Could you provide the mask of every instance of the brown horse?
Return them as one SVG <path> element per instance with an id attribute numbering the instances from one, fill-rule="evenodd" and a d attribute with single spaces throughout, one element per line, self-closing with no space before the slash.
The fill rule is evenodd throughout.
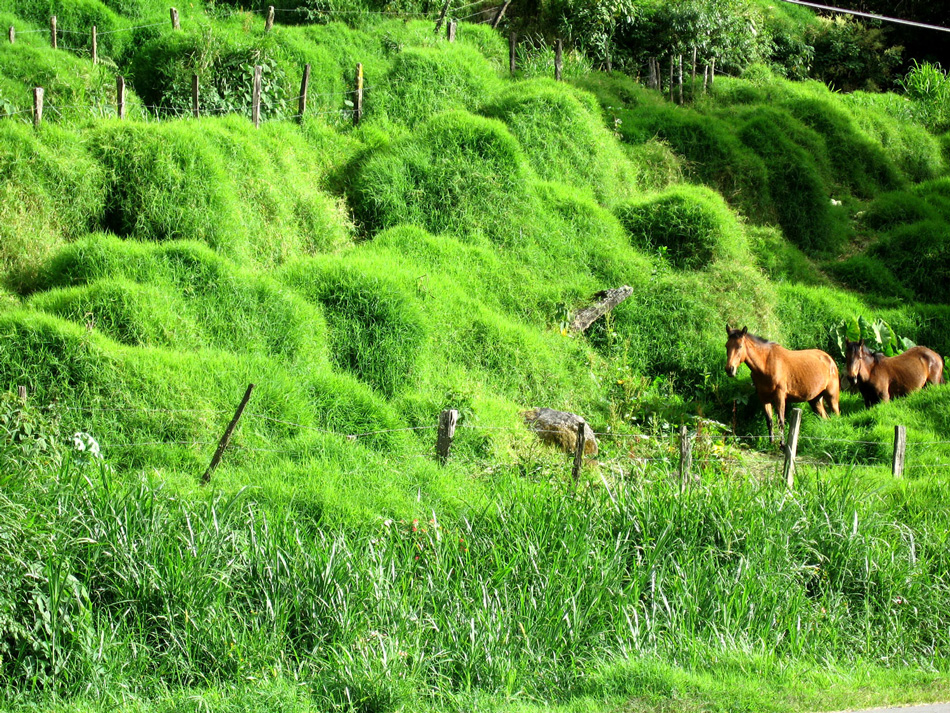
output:
<path id="1" fill-rule="evenodd" d="M 735 376 L 740 364 L 745 363 L 750 369 L 754 385 L 765 412 L 770 440 L 774 440 L 772 410 L 776 410 L 779 422 L 780 443 L 784 444 L 785 408 L 788 402 L 808 402 L 816 413 L 824 419 L 827 415 L 822 400 L 826 400 L 835 414 L 839 414 L 839 379 L 837 366 L 832 357 L 823 351 L 815 349 L 798 351 L 786 349 L 775 343 L 750 334 L 745 326 L 740 330 L 733 330 L 727 325 L 728 340 L 726 344 L 727 356 L 726 372 L 731 377 Z"/>
<path id="2" fill-rule="evenodd" d="M 846 373 L 852 384 L 856 384 L 864 399 L 867 409 L 882 401 L 887 402 L 893 398 L 905 396 L 928 385 L 941 383 L 944 364 L 940 355 L 927 347 L 915 346 L 894 357 L 887 357 L 879 352 L 871 352 L 862 338 L 859 342 L 846 341 Z"/>

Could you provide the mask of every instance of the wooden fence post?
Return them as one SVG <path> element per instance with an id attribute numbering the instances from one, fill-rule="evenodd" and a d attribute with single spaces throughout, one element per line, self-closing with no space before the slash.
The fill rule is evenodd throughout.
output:
<path id="1" fill-rule="evenodd" d="M 256 65 L 254 69 L 252 96 L 252 122 L 256 129 L 260 127 L 260 105 L 261 95 L 262 73 L 262 65 Z"/>
<path id="2" fill-rule="evenodd" d="M 586 423 L 582 418 L 578 425 L 577 429 L 574 460 L 572 470 L 572 484 L 576 486 L 583 464 L 583 460 L 586 443 L 586 435 L 585 431 Z"/>
<path id="3" fill-rule="evenodd" d="M 691 97 L 695 91 L 696 71 L 697 67 L 698 47 L 694 45 L 693 50 L 691 73 Z"/>
<path id="4" fill-rule="evenodd" d="M 25 403 L 27 399 L 27 387 L 23 385 L 19 385 L 17 388 L 18 393 L 18 397 L 20 401 Z"/>
<path id="5" fill-rule="evenodd" d="M 684 102 L 683 89 L 684 80 L 683 73 L 683 57 L 681 53 L 678 57 L 678 102 L 681 106 Z"/>
<path id="6" fill-rule="evenodd" d="M 679 467 L 680 483 L 680 490 L 681 494 L 685 492 L 688 486 L 692 462 L 692 450 L 693 440 L 689 435 L 687 427 L 685 424 L 680 427 L 680 463 Z"/>
<path id="7" fill-rule="evenodd" d="M 447 26 L 447 39 L 450 43 L 454 42 L 456 38 L 457 24 L 456 20 L 451 20 Z"/>
<path id="8" fill-rule="evenodd" d="M 648 81 L 648 87 L 655 89 L 657 88 L 657 73 L 654 58 L 650 57 L 648 60 L 648 68 L 649 72 Z"/>
<path id="9" fill-rule="evenodd" d="M 197 74 L 193 74 L 192 79 L 192 102 L 193 116 L 197 119 L 200 115 L 199 92 L 199 78 Z"/>
<path id="10" fill-rule="evenodd" d="M 703 86 L 703 91 L 704 95 L 707 92 L 708 84 L 709 67 L 708 63 L 704 65 Z"/>
<path id="11" fill-rule="evenodd" d="M 311 69 L 311 65 L 307 63 L 304 68 L 301 84 L 298 105 L 298 113 L 297 117 L 298 123 L 303 123 L 304 116 L 306 109 L 308 87 Z"/>
<path id="12" fill-rule="evenodd" d="M 14 26 L 11 25 L 9 29 L 8 36 L 8 37 L 10 44 L 14 44 L 15 42 L 15 30 Z"/>
<path id="13" fill-rule="evenodd" d="M 36 87 L 34 91 L 33 118 L 34 127 L 39 129 L 42 119 L 44 94 L 44 89 L 41 87 Z"/>
<path id="14" fill-rule="evenodd" d="M 555 45 L 555 78 L 558 82 L 562 80 L 563 56 L 563 44 L 561 39 L 557 39 Z"/>
<path id="15" fill-rule="evenodd" d="M 715 78 L 715 71 L 716 59 L 717 58 L 713 57 L 710 62 L 710 75 L 709 82 L 710 88 L 713 86 Z"/>
<path id="16" fill-rule="evenodd" d="M 273 27 L 274 20 L 275 10 L 274 6 L 268 6 L 268 12 L 267 17 L 265 23 L 265 34 L 271 31 Z"/>
<path id="17" fill-rule="evenodd" d="M 458 411 L 453 409 L 444 410 L 440 413 L 437 440 L 436 448 L 439 465 L 443 466 L 447 463 L 453 439 L 458 418 Z"/>
<path id="18" fill-rule="evenodd" d="M 905 463 L 906 441 L 906 427 L 902 425 L 895 425 L 894 447 L 892 467 L 892 473 L 894 477 L 898 478 L 902 477 Z"/>
<path id="19" fill-rule="evenodd" d="M 354 113 L 353 117 L 354 121 L 354 125 L 358 124 L 361 118 L 363 110 L 363 65 L 359 62 L 356 67 L 356 86 L 354 106 Z"/>
<path id="20" fill-rule="evenodd" d="M 672 103 L 674 100 L 674 58 L 672 53 L 669 58 L 669 84 L 668 82 L 669 99 Z"/>
<path id="21" fill-rule="evenodd" d="M 511 0 L 506 0 L 503 4 L 496 15 L 492 23 L 492 29 L 497 29 L 500 22 L 506 11 L 511 3 Z"/>
<path id="22" fill-rule="evenodd" d="M 57 18 L 54 14 L 50 19 L 51 35 L 51 45 L 53 49 L 57 49 Z"/>
<path id="23" fill-rule="evenodd" d="M 116 79 L 117 93 L 117 114 L 119 119 L 124 119 L 126 112 L 125 81 L 121 75 L 117 75 Z"/>
<path id="24" fill-rule="evenodd" d="M 207 469 L 201 479 L 201 484 L 206 485 L 209 483 L 213 472 L 218 465 L 229 442 L 239 420 L 252 394 L 255 385 L 250 383 L 232 419 L 226 429 L 222 437 Z"/>
<path id="25" fill-rule="evenodd" d="M 174 7 L 170 7 L 170 13 L 171 23 L 174 30 L 179 30 L 181 29 L 178 10 Z"/>
<path id="26" fill-rule="evenodd" d="M 799 408 L 792 409 L 789 421 L 788 434 L 785 450 L 785 454 L 784 473 L 787 487 L 791 490 L 794 486 L 794 478 L 795 464 L 802 414 L 802 410 Z"/>
<path id="27" fill-rule="evenodd" d="M 435 27 L 435 33 L 438 34 L 445 19 L 451 0 L 446 0 L 443 6 Z"/>
<path id="28" fill-rule="evenodd" d="M 510 74 L 514 76 L 516 69 L 516 59 L 517 35 L 515 32 L 511 32 L 509 38 L 509 62 Z"/>
<path id="29" fill-rule="evenodd" d="M 97 27 L 94 25 L 91 32 L 91 48 L 92 60 L 93 64 L 98 64 L 97 35 Z"/>

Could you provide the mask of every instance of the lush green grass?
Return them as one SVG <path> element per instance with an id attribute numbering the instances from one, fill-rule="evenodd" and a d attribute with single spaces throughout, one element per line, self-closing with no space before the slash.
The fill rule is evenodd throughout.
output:
<path id="1" fill-rule="evenodd" d="M 868 410 L 846 393 L 841 419 L 805 418 L 798 490 L 779 489 L 776 456 L 765 442 L 722 440 L 710 417 L 755 438 L 765 430 L 746 370 L 735 381 L 723 375 L 725 325 L 741 326 L 793 348 L 836 349 L 831 327 L 857 315 L 885 319 L 902 335 L 949 353 L 941 256 L 950 198 L 940 141 L 890 99 L 845 96 L 753 69 L 745 79 L 719 78 L 711 94 L 679 107 L 627 77 L 596 73 L 571 54 L 567 84 L 550 80 L 550 47 L 537 38 L 516 78 L 507 77 L 507 43 L 488 27 L 463 24 L 453 45 L 426 22 L 372 15 L 263 29 L 262 15 L 222 5 L 186 7 L 177 33 L 153 0 L 55 2 L 63 27 L 101 17 L 109 60 L 97 70 L 79 53 L 47 48 L 39 31 L 0 52 L 0 107 L 20 108 L 37 77 L 47 84 L 56 110 L 37 132 L 23 115 L 0 124 L 0 387 L 29 386 L 29 402 L 0 397 L 0 687 L 5 705 L 19 709 L 239 710 L 806 710 L 822 705 L 932 698 L 947 689 L 946 487 L 948 386 Z M 540 447 L 519 413 L 541 405 L 580 413 L 599 434 L 601 452 L 573 487 L 567 457 Z M 582 335 L 569 332 L 571 318 L 603 289 L 630 285 L 632 296 Z M 255 393 L 210 489 L 197 484 L 247 384 Z M 682 422 L 698 431 L 695 486 L 680 494 L 672 434 Z M 431 458 L 439 411 L 457 408 L 460 426 L 447 467 Z M 47 5 L 0 2 L 0 18 L 25 29 L 45 28 Z M 894 483 L 887 473 L 893 426 L 909 429 L 908 478 Z M 264 124 L 257 130 L 248 122 L 248 78 L 254 64 L 265 66 Z M 108 117 L 115 73 L 126 75 L 137 96 L 127 120 Z M 354 128 L 350 111 L 357 62 L 366 77 L 363 121 Z M 293 122 L 303 64 L 311 64 L 310 103 L 301 123 Z M 191 74 L 199 75 L 204 116 L 189 118 Z M 100 442 L 105 462 L 89 456 L 89 441 L 85 432 Z"/>

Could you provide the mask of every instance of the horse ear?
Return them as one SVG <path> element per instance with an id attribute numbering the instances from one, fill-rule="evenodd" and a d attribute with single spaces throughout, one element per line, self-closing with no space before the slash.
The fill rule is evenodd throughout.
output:
<path id="1" fill-rule="evenodd" d="M 741 335 L 745 336 L 748 332 L 748 330 L 746 326 L 743 326 L 742 330 L 741 331 Z"/>

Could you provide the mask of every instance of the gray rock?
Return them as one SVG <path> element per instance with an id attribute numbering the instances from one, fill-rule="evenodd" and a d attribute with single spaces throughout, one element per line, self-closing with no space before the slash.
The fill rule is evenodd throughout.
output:
<path id="1" fill-rule="evenodd" d="M 538 436 L 543 442 L 559 447 L 566 452 L 571 453 L 575 452 L 578 424 L 584 423 L 585 442 L 584 449 L 585 455 L 598 455 L 598 446 L 594 433 L 584 419 L 575 414 L 542 407 L 527 410 L 521 413 L 526 423 Z"/>

